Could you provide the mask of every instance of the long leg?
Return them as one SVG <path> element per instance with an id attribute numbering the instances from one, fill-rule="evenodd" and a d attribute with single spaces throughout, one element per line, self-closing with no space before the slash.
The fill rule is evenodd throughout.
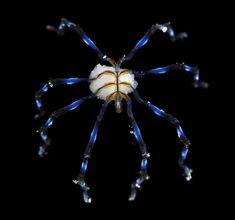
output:
<path id="1" fill-rule="evenodd" d="M 151 27 L 146 33 L 138 42 L 127 56 L 125 55 L 121 58 L 120 58 L 119 62 L 122 63 L 122 62 L 131 60 L 136 52 L 146 44 L 151 36 L 158 30 L 163 31 L 161 32 L 166 33 L 168 34 L 170 38 L 173 42 L 179 39 L 183 39 L 187 37 L 187 33 L 183 32 L 176 35 L 175 34 L 169 22 L 164 24 L 156 24 L 151 26 Z"/>
<path id="2" fill-rule="evenodd" d="M 85 179 L 85 174 L 87 169 L 88 161 L 91 156 L 92 150 L 97 137 L 97 133 L 101 122 L 103 118 L 105 111 L 108 105 L 108 102 L 105 102 L 102 106 L 102 107 L 99 114 L 98 113 L 97 119 L 95 123 L 94 127 L 91 133 L 90 139 L 87 146 L 86 147 L 84 155 L 83 160 L 79 174 L 77 179 L 72 181 L 76 184 L 79 184 L 81 188 L 83 191 L 83 198 L 85 203 L 89 203 L 91 202 L 91 198 L 88 194 L 88 192 L 89 188 L 85 182 L 84 177 Z"/>
<path id="3" fill-rule="evenodd" d="M 57 32 L 58 35 L 63 35 L 65 31 L 66 28 L 68 28 L 71 30 L 76 32 L 89 47 L 91 47 L 101 60 L 111 62 L 113 65 L 113 60 L 106 55 L 101 52 L 100 50 L 91 39 L 90 39 L 79 25 L 71 22 L 64 18 L 62 18 L 60 23 L 58 29 L 56 27 L 49 25 L 45 27 L 50 31 L 54 31 Z"/>
<path id="4" fill-rule="evenodd" d="M 164 74 L 170 71 L 177 70 L 182 70 L 188 72 L 190 72 L 193 76 L 193 83 L 192 83 L 195 88 L 200 87 L 204 88 L 208 88 L 208 83 L 199 80 L 199 69 L 198 67 L 194 67 L 187 65 L 183 64 L 185 63 L 179 64 L 181 63 L 175 63 L 177 64 L 173 64 L 163 67 L 155 68 L 147 71 L 141 72 L 133 71 L 133 74 L 138 77 L 142 77 L 146 75 L 153 74 Z"/>
<path id="5" fill-rule="evenodd" d="M 66 113 L 75 109 L 83 103 L 88 100 L 97 97 L 93 94 L 88 96 L 87 96 L 76 101 L 64 107 L 59 109 L 50 115 L 50 116 L 43 126 L 42 126 L 36 131 L 41 134 L 40 135 L 44 143 L 41 147 L 40 145 L 39 151 L 38 153 L 40 157 L 42 157 L 47 154 L 46 149 L 49 145 L 50 145 L 51 141 L 47 134 L 46 135 L 46 130 L 53 124 L 55 119 Z"/>
<path id="6" fill-rule="evenodd" d="M 129 201 L 131 201 L 135 200 L 137 191 L 137 188 L 141 189 L 141 185 L 144 180 L 148 180 L 149 178 L 148 174 L 147 173 L 147 159 L 150 155 L 147 151 L 146 146 L 144 142 L 139 128 L 135 119 L 133 115 L 132 108 L 131 100 L 129 98 L 127 105 L 127 112 L 131 123 L 133 128 L 135 137 L 139 145 L 142 156 L 140 175 L 140 176 L 136 181 L 131 184 L 131 193 L 129 197 Z"/>
<path id="7" fill-rule="evenodd" d="M 186 180 L 188 181 L 193 177 L 191 176 L 192 170 L 188 168 L 188 166 L 184 164 L 184 162 L 186 158 L 188 152 L 188 148 L 190 144 L 190 142 L 185 135 L 180 125 L 180 122 L 175 118 L 171 115 L 158 108 L 147 101 L 145 101 L 141 98 L 136 90 L 133 91 L 135 92 L 133 92 L 136 99 L 139 103 L 149 108 L 157 115 L 164 118 L 174 125 L 177 131 L 178 136 L 181 141 L 184 145 L 184 146 L 179 159 L 179 166 L 183 169 Z"/>
<path id="8" fill-rule="evenodd" d="M 35 93 L 35 98 L 37 109 L 39 110 L 39 114 L 36 114 L 34 118 L 36 119 L 42 116 L 44 116 L 45 112 L 43 108 L 42 102 L 41 98 L 43 94 L 47 92 L 50 87 L 53 87 L 59 85 L 70 85 L 75 84 L 81 82 L 89 82 L 89 79 L 87 78 L 67 78 L 65 79 L 61 78 L 58 78 L 54 79 L 48 80 L 46 84 L 39 90 Z"/>

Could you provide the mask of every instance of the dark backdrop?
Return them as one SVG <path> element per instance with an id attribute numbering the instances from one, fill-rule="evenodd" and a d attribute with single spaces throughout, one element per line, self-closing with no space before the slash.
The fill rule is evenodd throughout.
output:
<path id="1" fill-rule="evenodd" d="M 68 213 L 77 216 L 85 211 L 93 210 L 97 208 L 105 211 L 115 208 L 121 211 L 128 210 L 132 213 L 154 213 L 173 214 L 179 218 L 188 213 L 201 216 L 205 212 L 211 213 L 214 211 L 207 204 L 217 204 L 219 191 L 211 187 L 217 182 L 216 175 L 223 173 L 218 168 L 215 172 L 216 158 L 215 154 L 218 150 L 219 141 L 215 138 L 220 136 L 216 128 L 215 94 L 217 86 L 219 70 L 214 67 L 216 60 L 211 58 L 216 52 L 213 25 L 217 21 L 213 11 L 208 14 L 204 8 L 196 4 L 150 4 L 140 5 L 136 3 L 130 6 L 116 2 L 110 2 L 102 8 L 91 3 L 84 4 L 63 2 L 63 4 L 36 3 L 28 8 L 26 17 L 27 29 L 27 69 L 29 73 L 25 79 L 27 86 L 28 108 L 32 110 L 27 116 L 29 123 L 29 134 L 30 142 L 25 146 L 27 158 L 24 162 L 27 175 L 23 191 L 26 201 L 25 205 L 36 212 L 49 213 Z M 105 64 L 93 52 L 76 34 L 66 30 L 64 37 L 58 37 L 53 33 L 49 33 L 45 28 L 46 24 L 58 25 L 62 16 L 80 25 L 102 51 L 115 59 L 129 52 L 152 24 L 170 22 L 176 33 L 183 31 L 188 32 L 189 38 L 184 41 L 170 43 L 168 35 L 158 32 L 151 38 L 146 46 L 137 52 L 132 61 L 125 63 L 123 67 L 138 70 L 146 70 L 178 62 L 184 62 L 189 65 L 198 66 L 201 71 L 201 79 L 210 83 L 210 90 L 194 89 L 191 85 L 192 77 L 188 72 L 176 71 L 162 75 L 148 76 L 138 80 L 138 90 L 142 97 L 179 119 L 186 134 L 192 143 L 186 162 L 193 168 L 193 178 L 190 183 L 186 182 L 182 176 L 182 172 L 177 163 L 183 145 L 179 140 L 175 129 L 172 125 L 163 119 L 156 116 L 149 110 L 133 101 L 133 111 L 151 156 L 149 160 L 148 171 L 151 179 L 143 184 L 143 189 L 138 194 L 135 202 L 129 203 L 130 183 L 137 178 L 141 160 L 138 144 L 130 133 L 129 124 L 125 103 L 122 114 L 116 114 L 111 102 L 101 125 L 87 171 L 86 180 L 91 189 L 89 192 L 93 199 L 93 203 L 89 205 L 83 203 L 82 192 L 78 186 L 72 183 L 72 179 L 76 178 L 80 169 L 83 154 L 102 102 L 98 100 L 89 101 L 73 111 L 58 119 L 48 131 L 52 141 L 48 156 L 42 159 L 38 158 L 37 153 L 41 141 L 35 131 L 49 116 L 51 112 L 74 101 L 90 93 L 87 83 L 70 86 L 63 86 L 51 89 L 43 98 L 47 114 L 46 118 L 34 122 L 33 117 L 36 112 L 34 94 L 49 78 L 64 77 L 88 77 L 95 65 L 99 63 Z"/>

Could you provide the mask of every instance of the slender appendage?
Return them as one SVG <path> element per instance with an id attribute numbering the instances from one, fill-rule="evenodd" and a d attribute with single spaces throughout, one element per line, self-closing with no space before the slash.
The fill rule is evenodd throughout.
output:
<path id="1" fill-rule="evenodd" d="M 170 71 L 178 70 L 182 70 L 191 73 L 193 77 L 193 81 L 192 83 L 195 88 L 201 87 L 204 88 L 208 88 L 208 83 L 203 81 L 200 81 L 199 76 L 199 69 L 198 67 L 194 67 L 187 65 L 183 64 L 185 63 L 179 64 L 181 63 L 178 63 L 170 65 L 163 67 L 155 68 L 147 71 L 141 72 L 133 71 L 133 74 L 137 77 L 142 77 L 146 75 L 153 74 L 164 74 Z"/>
<path id="2" fill-rule="evenodd" d="M 79 184 L 81 188 L 83 191 L 83 198 L 85 203 L 91 203 L 91 198 L 88 193 L 89 188 L 85 182 L 85 174 L 87 169 L 88 159 L 90 158 L 92 151 L 93 147 L 97 137 L 97 133 L 101 122 L 104 116 L 106 109 L 108 105 L 108 102 L 105 102 L 102 106 L 102 107 L 99 114 L 98 113 L 97 119 L 95 123 L 94 127 L 91 133 L 90 139 L 87 146 L 85 150 L 83 161 L 82 163 L 80 172 L 77 179 L 72 181 L 76 184 Z"/>
<path id="3" fill-rule="evenodd" d="M 129 98 L 127 105 L 127 111 L 131 124 L 133 128 L 134 135 L 139 145 L 142 156 L 141 168 L 140 172 L 140 176 L 136 181 L 131 184 L 131 193 L 129 197 L 129 201 L 134 201 L 136 197 L 137 192 L 137 188 L 140 189 L 141 187 L 141 185 L 144 181 L 149 179 L 149 177 L 147 173 L 147 159 L 150 155 L 147 151 L 146 146 L 144 142 L 139 128 L 135 119 L 133 115 L 132 108 L 131 100 Z"/>
<path id="4" fill-rule="evenodd" d="M 179 166 L 183 169 L 184 173 L 183 174 L 185 177 L 188 182 L 192 177 L 191 175 L 192 171 L 192 170 L 187 167 L 184 163 L 185 160 L 188 152 L 188 148 L 191 143 L 190 142 L 184 133 L 180 125 L 180 124 L 179 120 L 155 106 L 150 103 L 151 102 L 145 101 L 141 98 L 136 90 L 134 90 L 134 96 L 139 103 L 147 107 L 152 110 L 155 114 L 165 119 L 174 125 L 177 131 L 178 136 L 181 142 L 183 143 L 184 147 L 181 153 L 181 155 L 179 159 Z"/>
<path id="5" fill-rule="evenodd" d="M 40 127 L 37 131 L 40 135 L 44 143 L 43 145 L 39 147 L 39 151 L 38 153 L 40 157 L 42 157 L 47 154 L 46 149 L 49 145 L 50 145 L 51 141 L 46 132 L 49 127 L 52 126 L 55 120 L 56 119 L 62 115 L 70 111 L 74 110 L 87 100 L 92 99 L 96 97 L 93 93 L 92 95 L 87 96 L 76 101 L 72 103 L 71 104 L 59 109 L 50 115 L 50 116 L 43 126 Z"/>
<path id="6" fill-rule="evenodd" d="M 57 28 L 53 26 L 49 25 L 46 26 L 47 30 L 57 32 L 57 34 L 61 36 L 62 35 L 64 34 L 66 28 L 68 28 L 72 31 L 75 31 L 89 47 L 91 47 L 93 50 L 98 56 L 101 60 L 106 61 L 107 61 L 113 64 L 113 60 L 106 55 L 101 52 L 100 50 L 91 39 L 90 39 L 79 25 L 71 22 L 64 18 L 62 18 L 60 23 L 58 27 L 59 28 Z"/>
<path id="7" fill-rule="evenodd" d="M 175 34 L 169 22 L 164 24 L 156 24 L 151 26 L 151 27 L 146 33 L 138 42 L 127 56 L 125 55 L 120 59 L 120 63 L 131 60 L 136 52 L 145 45 L 153 34 L 158 30 L 163 31 L 161 32 L 166 33 L 168 34 L 170 38 L 173 42 L 179 39 L 183 39 L 188 37 L 187 33 L 183 32 L 176 35 Z"/>
<path id="8" fill-rule="evenodd" d="M 36 106 L 39 112 L 39 114 L 37 114 L 33 117 L 36 119 L 45 115 L 45 111 L 43 107 L 42 100 L 42 95 L 48 91 L 48 89 L 54 87 L 58 85 L 70 85 L 75 84 L 81 82 L 89 82 L 89 79 L 87 78 L 67 78 L 65 79 L 61 78 L 58 78 L 54 79 L 48 80 L 46 84 L 39 90 L 35 93 L 35 96 Z"/>

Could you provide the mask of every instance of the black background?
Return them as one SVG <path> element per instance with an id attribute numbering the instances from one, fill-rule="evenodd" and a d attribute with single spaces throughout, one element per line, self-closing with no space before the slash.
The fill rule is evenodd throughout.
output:
<path id="1" fill-rule="evenodd" d="M 214 188 L 223 172 L 218 167 L 217 157 L 220 133 L 215 127 L 217 123 L 216 96 L 219 71 L 214 65 L 218 59 L 215 55 L 220 46 L 215 47 L 214 25 L 218 20 L 213 9 L 208 15 L 208 10 L 196 4 L 150 4 L 140 5 L 136 3 L 128 6 L 119 2 L 111 2 L 103 6 L 99 5 L 63 2 L 63 4 L 36 3 L 29 6 L 26 14 L 27 32 L 26 38 L 27 68 L 28 74 L 23 77 L 28 86 L 23 88 L 27 93 L 27 110 L 32 109 L 27 116 L 29 141 L 26 145 L 27 156 L 24 162 L 27 177 L 20 182 L 24 184 L 23 193 L 26 202 L 21 211 L 26 212 L 25 206 L 37 213 L 68 214 L 78 216 L 96 209 L 105 211 L 113 209 L 134 213 L 173 214 L 178 217 L 193 215 L 211 214 L 220 202 L 221 191 Z M 102 102 L 98 100 L 89 101 L 73 111 L 58 119 L 48 131 L 52 141 L 48 157 L 41 159 L 36 155 L 41 141 L 35 131 L 49 116 L 55 110 L 89 94 L 89 89 L 87 83 L 70 86 L 63 86 L 51 89 L 43 98 L 47 114 L 44 119 L 37 121 L 32 120 L 36 111 L 34 94 L 49 78 L 78 77 L 87 77 L 97 63 L 104 64 L 78 36 L 68 30 L 62 38 L 44 29 L 47 24 L 58 25 L 62 16 L 80 25 L 102 51 L 115 59 L 129 52 L 152 24 L 170 22 L 176 33 L 186 31 L 190 38 L 171 44 L 168 36 L 159 32 L 152 37 L 146 46 L 137 52 L 132 61 L 125 63 L 122 67 L 138 70 L 146 70 L 179 62 L 199 67 L 201 71 L 201 79 L 210 83 L 209 90 L 195 89 L 190 85 L 192 78 L 188 72 L 176 71 L 162 75 L 148 76 L 138 80 L 138 91 L 142 97 L 179 119 L 186 134 L 192 143 L 186 162 L 193 168 L 193 179 L 189 184 L 182 176 L 182 172 L 177 163 L 183 145 L 177 137 L 175 128 L 165 120 L 157 117 L 149 110 L 133 101 L 133 111 L 151 156 L 149 160 L 148 171 L 151 179 L 143 184 L 143 188 L 138 194 L 135 202 L 129 203 L 130 183 L 137 178 L 141 159 L 138 145 L 131 134 L 125 104 L 122 114 L 116 114 L 113 103 L 110 103 L 101 125 L 87 172 L 86 180 L 91 189 L 92 204 L 83 204 L 81 189 L 71 181 L 76 178 L 80 169 L 83 154 Z"/>

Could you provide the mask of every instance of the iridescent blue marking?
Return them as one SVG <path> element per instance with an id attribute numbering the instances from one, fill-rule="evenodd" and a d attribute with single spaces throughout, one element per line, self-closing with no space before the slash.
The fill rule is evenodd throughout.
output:
<path id="1" fill-rule="evenodd" d="M 94 44 L 94 43 L 83 31 L 79 30 L 78 30 L 81 35 L 82 38 L 85 43 L 89 46 L 96 50 L 98 50 L 97 46 Z"/>
<path id="2" fill-rule="evenodd" d="M 82 175 L 85 174 L 87 167 L 87 163 L 89 162 L 85 161 L 87 162 L 83 162 L 81 166 L 81 173 Z"/>
<path id="3" fill-rule="evenodd" d="M 178 125 L 177 131 L 178 137 L 180 137 L 185 136 L 183 131 L 181 127 L 179 126 Z"/>
<path id="4" fill-rule="evenodd" d="M 140 179 L 139 177 L 136 181 L 136 184 L 140 187 L 141 184 L 143 183 L 144 179 L 140 177 Z"/>
<path id="5" fill-rule="evenodd" d="M 48 91 L 48 85 L 47 84 L 45 85 L 41 88 L 40 92 L 44 92 Z"/>
<path id="6" fill-rule="evenodd" d="M 165 73 L 171 69 L 169 66 L 167 67 L 162 67 L 153 69 L 146 72 L 147 73 L 154 73 L 161 74 Z"/>
<path id="7" fill-rule="evenodd" d="M 133 126 L 134 130 L 134 134 L 135 136 L 138 141 L 139 142 L 143 142 L 143 140 L 141 136 L 140 130 L 136 123 L 136 121 Z"/>
<path id="8" fill-rule="evenodd" d="M 38 109 L 40 109 L 42 107 L 42 103 L 41 100 L 37 99 L 36 100 L 36 104 Z"/>
<path id="9" fill-rule="evenodd" d="M 96 124 L 93 129 L 91 134 L 89 144 L 92 145 L 93 145 L 96 140 L 97 137 L 98 125 Z"/>
<path id="10" fill-rule="evenodd" d="M 150 36 L 146 35 L 138 42 L 133 50 L 137 50 L 144 46 L 148 41 L 149 37 Z"/>
<path id="11" fill-rule="evenodd" d="M 46 141 L 47 143 L 48 137 L 45 132 L 41 132 L 41 137 L 45 143 Z"/>
<path id="12" fill-rule="evenodd" d="M 52 125 L 54 120 L 50 117 L 45 124 L 44 127 L 46 129 Z"/>
<path id="13" fill-rule="evenodd" d="M 82 100 L 78 100 L 69 105 L 64 108 L 66 111 L 74 110 L 76 108 L 81 104 Z"/>
<path id="14" fill-rule="evenodd" d="M 73 23 L 68 21 L 67 23 L 67 27 L 71 28 L 73 25 Z"/>
<path id="15" fill-rule="evenodd" d="M 141 163 L 141 168 L 144 170 L 148 169 L 147 168 L 147 159 L 143 159 Z"/>
<path id="16" fill-rule="evenodd" d="M 173 29 L 168 27 L 167 29 L 167 33 L 171 36 L 169 37 L 174 37 L 175 35 Z"/>
<path id="17" fill-rule="evenodd" d="M 191 72 L 193 69 L 193 67 L 186 65 L 184 65 L 184 70 L 187 71 Z"/>
<path id="18" fill-rule="evenodd" d="M 151 104 L 149 106 L 152 111 L 159 116 L 162 116 L 163 118 L 164 115 L 162 111 L 162 110 Z"/>
<path id="19" fill-rule="evenodd" d="M 64 79 L 63 83 L 70 85 L 75 84 L 73 83 L 77 83 L 81 81 L 81 79 L 77 78 L 67 78 L 69 79 Z"/>
<path id="20" fill-rule="evenodd" d="M 190 173 L 190 169 L 187 167 L 189 166 L 183 165 L 183 168 L 186 174 Z"/>
<path id="21" fill-rule="evenodd" d="M 184 148 L 181 154 L 182 159 L 185 160 L 188 152 L 188 148 Z"/>
<path id="22" fill-rule="evenodd" d="M 165 26 L 166 25 L 159 24 L 159 29 L 162 30 Z"/>

